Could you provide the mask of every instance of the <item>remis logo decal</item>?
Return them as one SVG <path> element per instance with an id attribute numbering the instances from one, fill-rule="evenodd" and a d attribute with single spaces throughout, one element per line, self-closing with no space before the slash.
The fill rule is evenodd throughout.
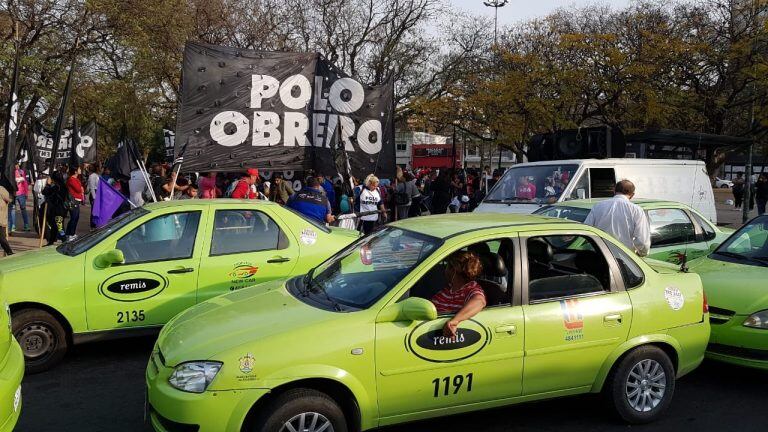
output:
<path id="1" fill-rule="evenodd" d="M 473 356 L 480 352 L 484 347 L 490 343 L 490 333 L 483 325 L 474 320 L 467 320 L 462 322 L 454 337 L 447 337 L 443 335 L 443 329 L 446 319 L 440 319 L 419 324 L 406 338 L 406 348 L 420 359 L 437 363 L 447 363 L 459 361 Z"/>
<path id="2" fill-rule="evenodd" d="M 131 302 L 143 300 L 153 297 L 161 292 L 167 287 L 168 283 L 167 279 L 157 273 L 139 270 L 135 270 L 114 275 L 103 282 L 99 288 L 101 294 L 110 299 L 123 302 Z"/>

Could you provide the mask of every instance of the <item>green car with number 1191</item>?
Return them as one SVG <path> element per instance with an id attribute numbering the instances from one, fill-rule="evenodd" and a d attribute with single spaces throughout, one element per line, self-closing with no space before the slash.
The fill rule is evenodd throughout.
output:
<path id="1" fill-rule="evenodd" d="M 670 404 L 677 380 L 701 363 L 709 335 L 708 311 L 699 277 L 665 263 L 647 264 L 602 231 L 578 223 L 536 216 L 467 213 L 415 218 L 397 222 L 355 242 L 302 277 L 284 278 L 214 298 L 177 315 L 162 329 L 147 366 L 148 414 L 155 431 L 347 432 L 516 403 L 584 393 L 604 393 L 612 410 L 625 421 L 641 424 L 658 418 Z M 431 299 L 455 277 L 457 270 L 446 263 L 459 255 L 483 264 L 475 281 L 484 293 L 485 305 L 477 314 L 461 322 L 450 336 L 444 328 L 453 315 L 439 314 Z"/>
<path id="2" fill-rule="evenodd" d="M 216 296 L 262 282 L 302 274 L 356 239 L 358 232 L 328 227 L 269 201 L 220 200 L 180 200 L 149 204 L 120 215 L 104 226 L 59 247 L 18 254 L 0 261 L 0 286 L 13 315 L 13 332 L 21 345 L 29 372 L 37 372 L 51 367 L 63 357 L 69 344 L 155 331 L 172 317 L 190 306 Z"/>

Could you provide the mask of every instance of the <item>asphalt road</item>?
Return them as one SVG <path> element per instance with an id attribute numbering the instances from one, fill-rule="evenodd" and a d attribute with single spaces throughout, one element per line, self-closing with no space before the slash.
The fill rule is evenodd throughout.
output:
<path id="1" fill-rule="evenodd" d="M 437 419 L 385 429 L 384 432 L 471 431 L 501 432 L 506 431 L 623 431 L 627 430 L 663 432 L 695 430 L 699 432 L 733 430 L 741 432 L 764 431 L 768 420 L 766 388 L 768 384 L 768 373 L 710 362 L 705 362 L 698 370 L 679 381 L 671 408 L 662 420 L 647 426 L 627 426 L 612 419 L 599 397 L 591 395 L 559 399 Z M 45 373 L 25 377 L 23 384 L 23 405 L 21 419 L 15 431 L 46 432 L 60 431 L 95 432 L 150 431 L 151 427 L 143 422 L 143 373 L 154 339 L 149 337 L 76 346 L 59 367 Z"/>

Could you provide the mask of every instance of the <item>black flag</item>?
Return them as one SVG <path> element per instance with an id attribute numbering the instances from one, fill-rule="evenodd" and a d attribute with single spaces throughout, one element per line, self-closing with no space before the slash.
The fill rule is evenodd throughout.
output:
<path id="1" fill-rule="evenodd" d="M 66 108 L 70 94 L 71 88 L 71 83 L 73 72 L 75 65 L 75 57 L 73 56 L 63 94 L 61 103 L 53 133 L 53 145 L 51 153 L 51 168 L 55 169 L 56 161 L 63 129 L 66 116 Z"/>
<path id="2" fill-rule="evenodd" d="M 238 171 L 247 168 L 259 168 L 266 171 L 285 170 L 333 169 L 332 148 L 337 140 L 335 131 L 339 131 L 354 175 L 362 177 L 373 172 L 388 178 L 395 173 L 395 152 L 392 104 L 394 94 L 393 79 L 369 87 L 350 77 L 317 53 L 262 52 L 194 43 L 188 43 L 185 48 L 183 66 L 183 85 L 177 125 L 176 156 L 184 143 L 188 145 L 183 166 L 187 171 Z"/>
<path id="3" fill-rule="evenodd" d="M 19 126 L 18 114 L 20 105 L 18 95 L 19 48 L 17 43 L 11 85 L 11 90 L 7 110 L 7 121 L 5 127 L 5 138 L 2 159 L 3 170 L 0 176 L 0 182 L 9 192 L 11 196 L 14 196 L 16 191 L 15 172 L 15 167 L 17 151 L 17 138 Z"/>
<path id="4" fill-rule="evenodd" d="M 111 175 L 115 178 L 129 179 L 132 171 L 138 168 L 138 161 L 137 157 L 138 153 L 135 142 L 127 136 L 126 128 L 122 127 L 116 153 L 106 162 L 106 166 L 110 171 Z"/>
<path id="5" fill-rule="evenodd" d="M 76 115 L 73 108 L 73 119 L 72 128 L 70 136 L 70 149 L 68 163 L 69 168 L 75 167 L 79 167 L 81 163 L 81 160 L 76 150 L 78 145 L 80 144 L 80 134 L 79 129 L 77 124 Z"/>

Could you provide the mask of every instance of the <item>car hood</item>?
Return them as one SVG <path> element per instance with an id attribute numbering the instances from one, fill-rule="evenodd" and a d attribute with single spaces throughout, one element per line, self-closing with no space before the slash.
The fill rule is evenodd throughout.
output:
<path id="1" fill-rule="evenodd" d="M 18 253 L 0 260 L 0 273 L 7 273 L 26 269 L 43 265 L 49 266 L 55 262 L 66 260 L 74 260 L 74 258 L 57 252 L 55 247 L 45 247 L 45 248 Z"/>
<path id="2" fill-rule="evenodd" d="M 737 314 L 747 315 L 763 309 L 768 309 L 768 286 L 766 282 L 768 278 L 768 267 L 754 266 L 716 260 L 705 257 L 690 262 L 691 271 L 698 273 L 701 277 L 709 305 L 719 308 L 733 311 Z"/>
<path id="3" fill-rule="evenodd" d="M 158 340 L 158 346 L 164 357 L 168 366 L 175 366 L 184 361 L 203 360 L 212 358 L 217 354 L 240 345 L 249 344 L 279 334 L 292 331 L 300 327 L 318 324 L 338 317 L 338 313 L 322 310 L 306 304 L 292 296 L 285 288 L 284 281 L 272 281 L 214 298 L 199 304 L 178 315 L 165 326 Z"/>
<path id="4" fill-rule="evenodd" d="M 332 235 L 344 238 L 348 238 L 350 242 L 360 237 L 360 231 L 336 227 L 329 227 Z"/>

